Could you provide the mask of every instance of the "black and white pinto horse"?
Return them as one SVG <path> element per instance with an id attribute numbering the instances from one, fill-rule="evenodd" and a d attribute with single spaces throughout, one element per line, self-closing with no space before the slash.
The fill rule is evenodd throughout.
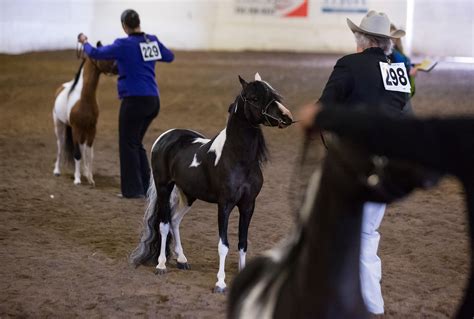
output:
<path id="1" fill-rule="evenodd" d="M 291 113 L 281 102 L 281 97 L 267 82 L 263 81 L 257 73 L 253 82 L 248 83 L 239 76 L 242 90 L 230 107 L 227 125 L 217 136 L 210 140 L 195 131 L 184 129 L 172 129 L 162 134 L 154 143 L 151 156 L 152 178 L 147 196 L 148 204 L 144 217 L 144 230 L 139 244 L 130 256 L 131 262 L 136 265 L 152 264 L 156 265 L 156 272 L 161 274 L 166 272 L 166 262 L 169 255 L 170 234 L 174 237 L 178 268 L 183 269 L 189 268 L 181 243 L 179 228 L 180 223 L 196 199 L 217 204 L 218 208 L 219 258 L 219 270 L 214 291 L 221 293 L 226 290 L 225 275 L 225 261 L 229 247 L 227 232 L 229 216 L 235 205 L 239 210 L 239 270 L 244 269 L 246 256 L 248 229 L 254 210 L 256 198 L 260 191 L 263 183 L 261 167 L 266 160 L 267 152 L 264 138 L 260 125 L 283 128 L 289 126 L 293 121 Z"/>
<path id="2" fill-rule="evenodd" d="M 434 181 L 434 177 L 418 166 L 409 165 L 405 162 L 388 160 L 382 157 L 373 157 L 363 149 L 329 134 L 325 134 L 325 141 L 328 147 L 327 156 L 322 144 L 316 146 L 319 151 L 317 162 L 322 164 L 315 169 L 309 181 L 304 202 L 300 210 L 297 225 L 290 238 L 281 243 L 278 247 L 251 261 L 243 271 L 233 280 L 229 301 L 229 318 L 243 318 L 248 319 L 267 318 L 368 318 L 368 313 L 362 300 L 359 270 L 360 241 L 363 205 L 366 201 L 381 202 L 390 202 L 407 194 L 416 187 L 430 186 Z"/>

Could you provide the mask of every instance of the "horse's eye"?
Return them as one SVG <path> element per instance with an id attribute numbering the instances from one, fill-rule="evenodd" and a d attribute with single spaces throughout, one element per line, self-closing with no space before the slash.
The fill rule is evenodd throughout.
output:
<path id="1" fill-rule="evenodd" d="M 250 99 L 254 102 L 258 102 L 258 97 L 253 97 Z"/>

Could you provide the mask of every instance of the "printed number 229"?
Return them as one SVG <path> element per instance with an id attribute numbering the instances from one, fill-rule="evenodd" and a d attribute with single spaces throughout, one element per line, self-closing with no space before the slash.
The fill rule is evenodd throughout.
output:
<path id="1" fill-rule="evenodd" d="M 157 47 L 155 46 L 151 46 L 153 47 L 142 47 L 143 55 L 146 58 L 154 58 L 159 56 L 159 52 Z"/>
<path id="2" fill-rule="evenodd" d="M 160 60 L 162 56 L 159 47 L 157 40 L 152 42 L 146 43 L 140 43 L 140 47 L 142 55 L 143 60 L 146 61 Z"/>

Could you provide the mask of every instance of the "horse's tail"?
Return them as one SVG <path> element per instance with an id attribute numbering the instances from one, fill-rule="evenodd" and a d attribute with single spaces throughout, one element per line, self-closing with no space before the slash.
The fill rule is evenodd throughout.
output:
<path id="1" fill-rule="evenodd" d="M 159 210 L 157 206 L 158 199 L 156 187 L 154 180 L 153 174 L 151 174 L 150 182 L 147 194 L 147 203 L 144 215 L 143 224 L 143 229 L 139 243 L 130 256 L 130 262 L 137 267 L 141 265 L 156 265 L 160 251 L 161 241 L 159 226 L 160 221 Z M 169 245 L 170 243 L 170 233 L 168 235 L 166 251 L 168 256 L 170 253 Z"/>
<path id="2" fill-rule="evenodd" d="M 72 127 L 68 125 L 66 125 L 65 143 L 64 148 L 64 154 L 65 154 L 64 158 L 65 164 L 69 165 L 73 165 L 74 163 L 74 146 L 72 132 Z"/>

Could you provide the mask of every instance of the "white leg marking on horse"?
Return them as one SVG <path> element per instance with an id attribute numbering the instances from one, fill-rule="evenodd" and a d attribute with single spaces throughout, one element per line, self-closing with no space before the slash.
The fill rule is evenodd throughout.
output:
<path id="1" fill-rule="evenodd" d="M 190 206 L 185 206 L 187 207 L 179 207 L 175 213 L 172 217 L 172 229 L 175 242 L 175 252 L 177 256 L 177 261 L 180 263 L 187 263 L 187 258 L 185 257 L 181 242 L 180 235 L 179 227 L 181 222 L 183 218 L 191 208 Z"/>
<path id="2" fill-rule="evenodd" d="M 95 186 L 95 182 L 93 178 L 93 174 L 92 170 L 93 166 L 93 148 L 92 146 L 90 147 L 86 145 L 84 148 L 84 157 L 85 171 L 85 175 L 90 185 Z"/>
<path id="3" fill-rule="evenodd" d="M 197 154 L 194 154 L 193 160 L 189 167 L 191 168 L 192 167 L 197 167 L 202 163 L 198 161 L 197 158 Z"/>
<path id="4" fill-rule="evenodd" d="M 226 128 L 224 128 L 214 140 L 209 149 L 208 153 L 213 151 L 216 155 L 215 164 L 216 167 L 218 163 L 222 154 L 222 152 L 226 139 Z"/>
<path id="5" fill-rule="evenodd" d="M 74 159 L 75 165 L 74 180 L 74 184 L 77 185 L 81 184 L 81 160 L 78 160 Z"/>
<path id="6" fill-rule="evenodd" d="M 303 205 L 300 211 L 300 217 L 303 224 L 307 221 L 311 213 L 317 191 L 319 187 L 321 176 L 321 169 L 317 168 L 313 173 L 309 181 Z"/>
<path id="7" fill-rule="evenodd" d="M 276 103 L 278 107 L 283 114 L 287 116 L 292 120 L 293 120 L 293 118 L 292 114 L 284 105 L 277 101 L 276 102 Z"/>
<path id="8" fill-rule="evenodd" d="M 207 144 L 210 140 L 211 139 L 201 138 L 195 138 L 192 143 L 194 144 L 196 143 Z"/>
<path id="9" fill-rule="evenodd" d="M 240 249 L 239 252 L 239 271 L 240 271 L 245 267 L 246 263 L 246 252 L 242 249 Z"/>
<path id="10" fill-rule="evenodd" d="M 221 239 L 220 238 L 218 246 L 219 258 L 219 270 L 217 276 L 218 282 L 217 280 L 216 286 L 222 289 L 226 288 L 225 279 L 225 261 L 228 251 L 228 247 L 223 244 Z"/>
<path id="11" fill-rule="evenodd" d="M 170 199 L 170 203 L 172 219 L 172 231 L 175 242 L 175 251 L 177 258 L 178 263 L 187 263 L 187 258 L 185 257 L 181 242 L 179 228 L 181 222 L 183 218 L 187 213 L 191 207 L 187 205 L 185 197 L 181 190 L 175 185 L 171 194 Z"/>
<path id="12" fill-rule="evenodd" d="M 56 116 L 54 110 L 53 113 L 53 119 L 55 128 L 55 132 L 57 139 L 57 158 L 55 163 L 55 167 L 53 173 L 54 175 L 59 176 L 61 172 L 60 167 L 63 161 L 66 133 L 66 124 L 62 123 Z"/>
<path id="13" fill-rule="evenodd" d="M 155 268 L 162 270 L 166 270 L 166 244 L 167 238 L 170 228 L 170 227 L 169 223 L 164 223 L 160 222 L 159 226 L 160 230 L 161 240 L 160 254 L 158 258 L 158 264 Z"/>

